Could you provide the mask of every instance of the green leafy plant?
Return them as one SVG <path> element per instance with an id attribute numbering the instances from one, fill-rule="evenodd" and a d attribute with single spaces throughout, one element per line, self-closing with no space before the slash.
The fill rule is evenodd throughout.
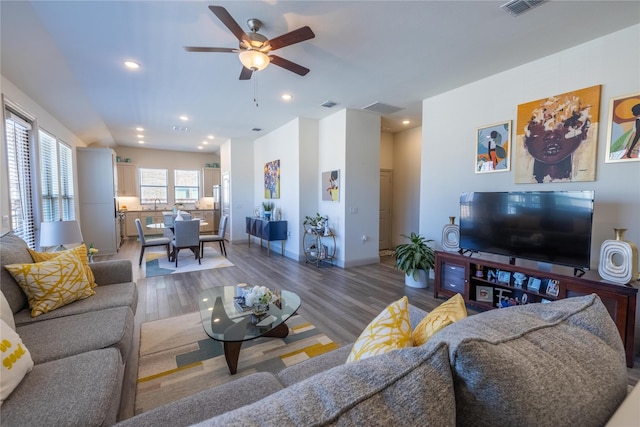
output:
<path id="1" fill-rule="evenodd" d="M 320 227 L 324 227 L 326 223 L 327 219 L 326 217 L 322 216 L 318 213 L 317 212 L 315 216 L 305 216 L 303 223 L 304 226 L 308 225 L 314 228 Z"/>
<path id="2" fill-rule="evenodd" d="M 266 201 L 262 203 L 264 211 L 266 212 L 270 212 L 272 211 L 274 207 L 274 203 L 272 202 L 268 202 Z"/>
<path id="3" fill-rule="evenodd" d="M 419 270 L 428 270 L 434 268 L 435 258 L 435 251 L 427 244 L 434 240 L 428 240 L 424 237 L 412 232 L 410 236 L 402 235 L 410 240 L 410 243 L 401 244 L 396 247 L 395 252 L 396 259 L 395 264 L 396 269 L 403 271 L 408 275 L 413 276 L 414 280 L 418 280 L 418 276 Z"/>

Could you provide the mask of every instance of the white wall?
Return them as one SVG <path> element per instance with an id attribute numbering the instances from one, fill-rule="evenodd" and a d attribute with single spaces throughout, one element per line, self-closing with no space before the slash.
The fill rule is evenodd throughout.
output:
<path id="1" fill-rule="evenodd" d="M 597 267 L 601 242 L 614 237 L 613 227 L 628 228 L 626 239 L 640 245 L 640 162 L 604 163 L 610 98 L 640 91 L 640 50 L 637 45 L 640 38 L 640 24 L 456 89 L 423 101 L 422 168 L 420 190 L 420 233 L 440 242 L 442 228 L 449 216 L 458 216 L 460 193 L 468 191 L 595 190 L 595 205 L 591 265 Z M 477 127 L 512 119 L 514 128 L 518 104 L 595 85 L 602 85 L 598 152 L 595 182 L 540 184 L 514 184 L 514 171 L 478 175 L 474 173 L 474 157 L 475 131 Z"/>
<path id="2" fill-rule="evenodd" d="M 387 132 L 381 132 L 380 137 L 380 169 L 394 169 L 394 134 Z"/>
<path id="3" fill-rule="evenodd" d="M 254 201 L 253 180 L 254 176 L 253 167 L 254 163 L 253 142 L 245 140 L 233 140 L 225 143 L 221 149 L 221 157 L 222 175 L 228 170 L 230 178 L 230 219 L 228 227 L 229 228 L 227 238 L 231 243 L 247 243 L 247 238 L 245 217 L 254 215 Z"/>
<path id="4" fill-rule="evenodd" d="M 421 162 L 422 127 L 418 127 L 394 134 L 393 191 L 392 231 L 391 242 L 393 247 L 408 241 L 400 235 L 408 235 L 412 232 L 418 232 L 420 225 L 420 184 Z"/>

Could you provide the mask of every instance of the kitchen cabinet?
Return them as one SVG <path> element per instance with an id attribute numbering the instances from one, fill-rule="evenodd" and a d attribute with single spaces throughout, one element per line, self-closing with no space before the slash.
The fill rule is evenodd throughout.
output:
<path id="1" fill-rule="evenodd" d="M 117 163 L 117 196 L 137 196 L 137 168 L 135 164 L 127 163 Z"/>
<path id="2" fill-rule="evenodd" d="M 140 218 L 139 212 L 125 212 L 125 232 L 127 237 L 133 237 L 138 238 L 138 232 L 135 224 L 135 220 Z"/>
<path id="3" fill-rule="evenodd" d="M 203 168 L 202 176 L 203 186 L 203 197 L 213 197 L 213 185 L 220 185 L 221 181 L 221 172 L 219 168 Z"/>

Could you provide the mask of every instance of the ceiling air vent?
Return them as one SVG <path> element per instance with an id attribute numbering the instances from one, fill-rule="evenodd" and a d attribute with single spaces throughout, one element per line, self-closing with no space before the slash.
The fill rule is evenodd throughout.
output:
<path id="1" fill-rule="evenodd" d="M 188 131 L 188 127 L 183 126 L 179 126 L 175 125 L 171 127 L 173 128 L 172 129 L 176 131 L 184 132 Z"/>
<path id="2" fill-rule="evenodd" d="M 375 112 L 379 113 L 383 115 L 388 115 L 402 110 L 404 108 L 401 108 L 378 102 L 376 102 L 362 108 L 364 110 Z"/>
<path id="3" fill-rule="evenodd" d="M 510 15 L 517 16 L 546 1 L 547 0 L 513 0 L 499 7 L 506 10 Z"/>
<path id="4" fill-rule="evenodd" d="M 338 103 L 333 101 L 328 100 L 321 104 L 322 107 L 331 108 L 335 107 L 334 106 L 338 105 Z"/>
<path id="5" fill-rule="evenodd" d="M 251 131 L 258 132 L 262 131 L 262 128 L 255 127 L 251 129 Z"/>

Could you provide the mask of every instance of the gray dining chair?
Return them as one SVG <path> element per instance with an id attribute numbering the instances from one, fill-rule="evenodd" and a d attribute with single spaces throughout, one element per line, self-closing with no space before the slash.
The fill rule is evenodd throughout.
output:
<path id="1" fill-rule="evenodd" d="M 170 255 L 170 247 L 171 239 L 167 237 L 147 238 L 145 237 L 141 222 L 139 218 L 135 218 L 135 222 L 138 233 L 141 246 L 141 250 L 139 260 L 139 264 L 140 266 L 144 256 L 145 248 L 155 246 L 166 246 L 167 254 L 168 258 Z"/>
<path id="2" fill-rule="evenodd" d="M 201 265 L 199 234 L 200 220 L 183 220 L 183 221 L 174 221 L 174 238 L 171 242 L 172 250 L 172 255 L 175 260 L 175 266 L 178 267 L 178 254 L 181 249 L 191 249 L 194 253 L 197 260 Z"/>
<path id="3" fill-rule="evenodd" d="M 206 235 L 202 234 L 199 236 L 200 246 L 200 256 L 203 257 L 204 255 L 204 244 L 207 242 L 219 242 L 220 246 L 221 253 L 226 257 L 227 256 L 225 244 L 225 237 L 228 219 L 227 214 L 221 217 L 218 229 L 218 235 Z"/>

